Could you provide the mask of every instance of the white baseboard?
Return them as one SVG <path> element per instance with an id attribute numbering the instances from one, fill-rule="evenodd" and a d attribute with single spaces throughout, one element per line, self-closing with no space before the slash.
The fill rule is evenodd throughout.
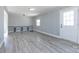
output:
<path id="1" fill-rule="evenodd" d="M 61 39 L 72 42 L 78 44 L 79 44 L 79 43 L 77 43 L 73 41 L 71 41 L 67 39 L 60 36 L 59 36 L 52 34 L 45 32 L 35 29 L 34 30 L 34 31 L 47 35 L 53 37 Z"/>
<path id="2" fill-rule="evenodd" d="M 4 42 L 4 39 L 0 44 L 0 48 L 1 48 Z"/>
<path id="3" fill-rule="evenodd" d="M 34 29 L 34 31 L 44 34 L 54 37 L 63 39 L 65 39 L 61 37 L 56 35 L 45 32 L 38 30 Z"/>

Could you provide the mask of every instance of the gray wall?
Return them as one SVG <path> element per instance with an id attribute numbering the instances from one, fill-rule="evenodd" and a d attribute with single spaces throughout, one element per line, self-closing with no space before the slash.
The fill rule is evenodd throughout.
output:
<path id="1" fill-rule="evenodd" d="M 12 13 L 8 13 L 8 25 L 11 26 L 27 26 L 32 25 L 31 18 L 29 17 L 24 16 Z"/>
<path id="2" fill-rule="evenodd" d="M 60 10 L 54 10 L 56 11 L 52 11 L 52 12 L 45 15 L 40 16 L 33 18 L 33 21 L 34 29 L 40 31 L 45 32 L 50 34 L 59 35 L 60 35 Z M 78 18 L 77 23 L 78 21 L 77 28 L 78 32 L 77 33 L 77 40 L 79 44 L 79 8 L 78 10 Z M 41 21 L 41 26 L 37 27 L 36 24 L 36 19 L 40 19 Z"/>
<path id="3" fill-rule="evenodd" d="M 38 30 L 49 33 L 50 34 L 60 35 L 59 34 L 60 30 L 59 26 L 60 28 L 60 23 L 59 18 L 60 20 L 59 10 L 56 10 L 52 11 L 52 12 L 45 15 L 39 16 L 37 18 L 33 18 L 33 24 L 35 29 Z M 40 19 L 41 24 L 38 28 L 35 23 L 36 23 L 36 19 Z"/>
<path id="4" fill-rule="evenodd" d="M 0 44 L 4 39 L 4 11 L 3 7 L 0 6 Z"/>

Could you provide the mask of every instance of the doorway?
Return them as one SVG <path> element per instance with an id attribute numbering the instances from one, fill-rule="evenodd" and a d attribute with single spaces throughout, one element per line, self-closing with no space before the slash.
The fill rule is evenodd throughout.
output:
<path id="1" fill-rule="evenodd" d="M 75 42 L 77 42 L 77 8 L 67 8 L 61 11 L 60 12 L 60 36 L 68 40 Z"/>

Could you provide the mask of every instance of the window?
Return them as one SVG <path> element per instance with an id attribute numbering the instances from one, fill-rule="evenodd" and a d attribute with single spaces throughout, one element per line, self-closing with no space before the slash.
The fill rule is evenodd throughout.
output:
<path id="1" fill-rule="evenodd" d="M 40 26 L 40 19 L 37 19 L 36 22 L 36 26 Z"/>
<path id="2" fill-rule="evenodd" d="M 73 26 L 74 24 L 74 11 L 66 11 L 68 12 L 64 12 L 63 17 L 63 24 L 66 26 Z"/>

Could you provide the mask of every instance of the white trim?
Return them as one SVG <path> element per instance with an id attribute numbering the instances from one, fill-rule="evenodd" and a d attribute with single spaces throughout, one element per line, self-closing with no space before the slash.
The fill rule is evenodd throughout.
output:
<path id="1" fill-rule="evenodd" d="M 45 32 L 35 29 L 34 30 L 34 31 L 47 35 L 53 37 L 65 40 L 78 44 L 79 44 L 78 42 L 71 41 L 63 37 L 52 34 Z"/>
<path id="2" fill-rule="evenodd" d="M 4 39 L 0 44 L 0 48 L 1 48 L 4 42 Z"/>
<path id="3" fill-rule="evenodd" d="M 58 38 L 62 38 L 62 37 L 52 34 L 45 32 L 35 29 L 34 30 L 34 31 L 44 34 L 54 37 Z"/>

